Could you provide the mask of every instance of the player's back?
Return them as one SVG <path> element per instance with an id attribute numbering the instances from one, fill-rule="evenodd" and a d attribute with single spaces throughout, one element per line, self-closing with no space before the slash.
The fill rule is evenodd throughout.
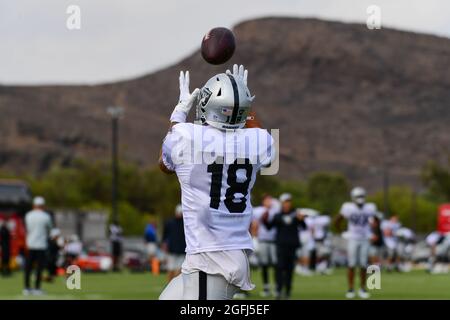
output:
<path id="1" fill-rule="evenodd" d="M 211 251 L 241 249 L 252 249 L 252 243 L 248 230 L 250 224 L 252 211 L 251 200 L 251 191 L 256 179 L 256 175 L 262 166 L 271 163 L 273 140 L 266 130 L 256 128 L 227 131 L 205 126 L 190 123 L 176 124 L 172 129 L 170 140 L 164 143 L 171 152 L 169 164 L 176 171 L 182 190 L 182 196 L 183 214 L 185 225 L 187 249 L 188 253 Z"/>
<path id="2" fill-rule="evenodd" d="M 26 238 L 28 248 L 33 249 L 38 249 L 42 250 L 47 248 L 48 243 L 47 239 L 50 229 L 51 225 L 51 221 L 50 217 L 47 212 L 40 210 L 36 209 L 27 213 L 25 217 L 25 223 L 27 231 L 27 240 Z"/>

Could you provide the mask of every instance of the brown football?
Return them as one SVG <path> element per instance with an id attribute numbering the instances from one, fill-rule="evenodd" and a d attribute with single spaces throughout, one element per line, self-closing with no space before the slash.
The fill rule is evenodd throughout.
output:
<path id="1" fill-rule="evenodd" d="M 222 27 L 217 27 L 219 28 L 214 28 L 207 33 L 203 38 L 201 46 L 201 52 L 202 56 L 207 62 L 211 64 L 216 65 L 222 64 L 228 61 L 232 56 L 234 52 L 236 47 L 234 34 L 229 29 Z"/>

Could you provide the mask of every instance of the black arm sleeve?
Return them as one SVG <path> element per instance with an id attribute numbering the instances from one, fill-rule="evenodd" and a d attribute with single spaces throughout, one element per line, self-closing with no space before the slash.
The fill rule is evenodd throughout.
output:
<path id="1" fill-rule="evenodd" d="M 307 226 L 304 220 L 299 220 L 297 219 L 298 222 L 297 223 L 298 227 L 302 230 L 308 229 L 307 228 Z"/>
<path id="2" fill-rule="evenodd" d="M 266 228 L 270 230 L 271 229 L 279 224 L 280 220 L 280 214 L 276 214 L 271 221 L 267 221 L 269 220 L 264 221 L 264 226 L 265 224 Z"/>

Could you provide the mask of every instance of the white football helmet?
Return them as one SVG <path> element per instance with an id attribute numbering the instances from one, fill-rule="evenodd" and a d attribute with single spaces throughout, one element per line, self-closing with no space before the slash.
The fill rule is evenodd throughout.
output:
<path id="1" fill-rule="evenodd" d="M 253 99 L 247 86 L 242 79 L 231 74 L 220 73 L 209 79 L 201 90 L 199 100 L 197 106 L 197 120 L 200 120 L 202 124 L 206 123 L 221 130 L 244 128 L 250 108 Z"/>
<path id="2" fill-rule="evenodd" d="M 366 192 L 364 188 L 360 187 L 356 187 L 351 190 L 351 200 L 357 204 L 361 205 L 365 203 L 366 196 Z"/>

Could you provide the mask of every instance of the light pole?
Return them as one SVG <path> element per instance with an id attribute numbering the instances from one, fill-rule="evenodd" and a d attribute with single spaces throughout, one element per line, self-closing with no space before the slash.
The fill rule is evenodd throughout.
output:
<path id="1" fill-rule="evenodd" d="M 389 189 L 390 185 L 389 168 L 386 162 L 385 164 L 383 164 L 382 168 L 374 166 L 370 167 L 369 170 L 370 173 L 378 175 L 378 174 L 382 174 L 382 178 L 383 202 L 383 213 L 387 216 L 389 216 L 390 211 L 389 198 Z"/>
<path id="2" fill-rule="evenodd" d="M 118 165 L 118 123 L 120 118 L 123 114 L 124 110 L 121 106 L 112 106 L 107 108 L 107 113 L 111 116 L 112 122 L 112 154 L 111 152 L 112 160 L 112 213 L 112 221 L 118 223 L 118 208 L 117 204 L 118 196 L 118 176 L 119 172 Z"/>
<path id="3" fill-rule="evenodd" d="M 390 180 L 389 177 L 389 168 L 387 164 L 384 164 L 383 171 L 383 192 L 384 212 L 387 216 L 390 216 L 390 212 L 389 195 Z"/>
<path id="4" fill-rule="evenodd" d="M 423 194 L 425 190 L 421 187 L 417 187 L 412 187 L 411 206 L 411 227 L 415 233 L 416 231 L 417 233 L 418 223 L 417 217 L 418 213 L 418 197 Z"/>

